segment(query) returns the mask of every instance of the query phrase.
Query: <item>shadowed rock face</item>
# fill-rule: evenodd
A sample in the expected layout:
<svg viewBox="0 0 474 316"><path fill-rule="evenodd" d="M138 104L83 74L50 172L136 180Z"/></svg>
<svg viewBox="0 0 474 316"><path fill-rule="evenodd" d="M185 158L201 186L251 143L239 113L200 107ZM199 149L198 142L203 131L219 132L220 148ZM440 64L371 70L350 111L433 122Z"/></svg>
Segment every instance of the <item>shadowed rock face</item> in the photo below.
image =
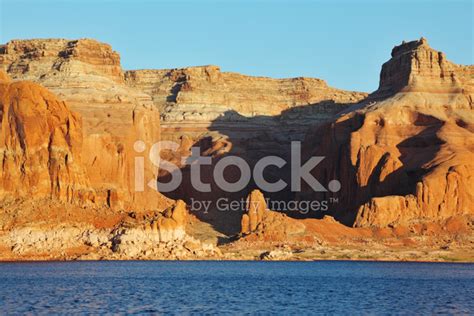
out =
<svg viewBox="0 0 474 316"><path fill-rule="evenodd" d="M204 66L178 69L156 70L137 70L125 72L125 80L128 85L152 96L154 104L160 109L162 120L162 139L176 140L185 135L196 142L205 137L216 139L224 137L229 139L236 149L240 148L244 152L248 152L248 142L257 137L262 138L260 150L273 153L275 148L281 146L281 141L289 138L302 139L307 127L333 118L335 114L352 104L366 97L365 93L346 91L329 87L322 79L308 78L272 79L273 78L245 76L237 73L223 72L216 66Z"/></svg>
<svg viewBox="0 0 474 316"><path fill-rule="evenodd" d="M200 147L202 155L213 157L212 166L204 166L201 171L203 182L211 184L211 192L205 193L196 191L191 184L190 169L183 166L183 181L181 186L172 192L165 194L172 199L183 199L189 203L194 200L215 202L220 198L239 200L247 195L255 186L253 182L241 191L231 194L224 192L216 185L212 175L213 168L218 161L227 156L240 156L253 168L258 159L268 156L277 156L289 161L291 141L303 141L308 128L332 119L337 113L367 96L365 93L346 91L329 87L324 80L312 78L275 79L262 77L255 77L221 71L218 66L203 66L178 69L126 71L125 78L127 85L151 95L155 104L161 111L161 136L163 140L172 140L180 143L180 151L164 158L180 165L182 160L188 156L192 145ZM215 223L215 227L227 234L239 232L228 226L238 227L240 220L240 214L224 214L213 215L199 214L201 219ZM267 168L268 176L276 181L281 178L287 180L289 174L287 169ZM238 180L240 173L229 168L224 171L226 179L232 182ZM165 172L159 176L162 182L169 182L169 175ZM286 199L289 192L279 192L279 199ZM212 202L211 209L216 206Z"/></svg>
<svg viewBox="0 0 474 316"><path fill-rule="evenodd" d="M337 216L346 223L357 226L373 226L404 225L418 221L439 221L455 215L474 213L473 179L474 135L474 124L472 74L474 66L458 66L446 60L443 54L435 51L423 40L403 44L394 48L391 59L382 67L380 89L359 105L349 109L335 121L309 134L306 144L307 155L323 155L328 157L314 174L324 184L335 178L342 182L341 192L322 194L319 198L337 197L338 203L332 206ZM317 197L309 189L300 196ZM322 136L320 142L310 138L316 134ZM389 90L392 96L384 98Z"/></svg>

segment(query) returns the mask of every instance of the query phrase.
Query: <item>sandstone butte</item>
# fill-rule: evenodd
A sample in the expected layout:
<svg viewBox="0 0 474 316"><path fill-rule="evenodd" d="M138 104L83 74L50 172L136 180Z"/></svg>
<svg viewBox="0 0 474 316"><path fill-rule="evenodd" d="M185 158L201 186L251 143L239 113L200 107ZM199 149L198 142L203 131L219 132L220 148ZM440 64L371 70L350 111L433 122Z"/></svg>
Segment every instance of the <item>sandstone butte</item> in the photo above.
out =
<svg viewBox="0 0 474 316"><path fill-rule="evenodd" d="M450 256L473 261L474 195L473 159L474 155L473 66L459 66L447 60L445 55L430 48L425 39L401 44L393 49L391 59L382 66L379 89L371 95L331 88L323 80L310 78L275 79L222 72L216 65L162 70L122 70L119 55L108 45L92 40L36 39L11 41L0 47L1 152L2 156L0 219L0 259L175 259L198 258L248 259L257 258L273 259L340 258L342 252L350 258L369 258L397 260L443 260ZM135 157L146 156L152 144L159 140L180 141L180 150L163 154L167 159L177 162L189 155L192 144L200 144L203 152L217 160L229 154L240 155L252 165L259 158L270 154L288 158L291 140L302 140L305 156L315 155L328 157L313 173L322 184L338 178L342 184L340 192L317 194L307 187L295 196L288 192L281 193L285 199L337 199L323 218L296 218L268 209L263 193L250 186L238 194L247 196L247 206L243 213L189 214L185 202L195 195L187 182L167 197L147 187L141 192L135 191ZM148 159L143 159L146 182L163 175ZM138 153L133 147L136 140L144 141L146 151ZM268 175L289 177L288 170L283 169ZM214 190L211 195L214 200L225 193ZM426 249L420 256L413 255L413 249ZM367 243L379 249L367 254ZM216 240L224 238L228 242L216 247ZM203 182L213 182L204 172Z"/></svg>
<svg viewBox="0 0 474 316"><path fill-rule="evenodd" d="M362 102L348 109L334 121L312 131L309 135L305 146L309 154L316 153L330 157L338 157L338 161L326 161L324 166L314 171L320 180L338 179L345 184L337 194L339 201L334 215L344 223L360 227L375 226L380 227L404 225L423 220L437 221L458 215L474 215L474 197L472 189L474 185L473 160L474 155L473 66L459 66L449 62L444 54L429 47L426 38L396 46L392 51L392 58L382 66L379 89Z"/></svg>

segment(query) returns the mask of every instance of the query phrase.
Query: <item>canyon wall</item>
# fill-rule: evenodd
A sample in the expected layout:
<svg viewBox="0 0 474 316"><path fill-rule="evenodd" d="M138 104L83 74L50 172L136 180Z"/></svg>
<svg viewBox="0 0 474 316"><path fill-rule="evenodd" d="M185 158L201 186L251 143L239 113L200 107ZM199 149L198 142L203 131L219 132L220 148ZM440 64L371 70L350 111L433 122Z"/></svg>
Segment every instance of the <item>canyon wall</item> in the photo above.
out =
<svg viewBox="0 0 474 316"><path fill-rule="evenodd" d="M277 79L247 76L235 73L221 72L217 66L192 67L179 69L123 71L120 65L120 57L109 45L87 39L71 40L55 39L39 40L13 40L0 47L0 65L13 79L31 80L41 84L55 93L83 118L83 135L82 158L88 178L99 195L110 204L120 208L142 207L162 198L145 185L145 192L134 193L134 157L145 156L146 183L159 173L146 157L151 145L158 140L172 140L180 143L180 151L164 157L179 163L190 154L189 148L194 144L201 146L204 154L219 158L229 154L240 156L251 165L264 156L277 155L288 159L291 141L303 139L308 128L334 118L335 114L366 97L365 93L346 91L329 87L323 80L310 78ZM168 197L187 199L196 195L188 180L175 192ZM136 153L133 145L138 139L144 142L145 152ZM289 176L277 170L274 177ZM221 195L213 192L212 199Z"/></svg>
<svg viewBox="0 0 474 316"><path fill-rule="evenodd" d="M303 139L307 127L331 119L336 113L367 96L365 93L346 91L330 87L321 79L305 78L277 79L247 76L235 73L221 72L218 66L207 66L176 69L122 71L119 54L113 51L110 45L87 39L72 40L58 39L36 39L32 40L13 40L0 47L0 67L14 79L32 80L46 87L68 102L71 108L83 115L85 136L106 132L116 138L132 125L135 111L155 115L155 107L161 112L162 126L162 139L179 140L184 134L195 141L207 137L216 139L224 137L237 143L244 139L243 151L248 151L245 142L257 135L262 138L262 143L275 141L279 143ZM160 139L157 130L145 136ZM264 144L264 148L271 148L271 144Z"/></svg>
<svg viewBox="0 0 474 316"><path fill-rule="evenodd" d="M152 96L153 101L161 113L161 136L163 140L177 141L180 145L180 151L167 158L178 164L191 153L189 148L193 145L201 147L201 154L213 158L211 166L204 166L201 173L203 182L211 184L211 193L198 192L191 184L190 168L183 167L183 184L173 192L168 193L169 197L185 199L188 203L192 200L215 201L220 198L239 199L245 197L255 185L252 181L245 189L235 193L225 192L217 186L212 175L212 170L219 160L227 156L237 156L243 159L253 168L256 162L265 156L279 156L289 162L291 141L303 141L308 128L319 125L333 118L339 112L366 97L366 93L347 91L330 87L324 80L312 78L275 79L263 77L255 77L221 71L218 66L207 66L162 70L137 70L125 72L125 81L128 86L139 90ZM290 176L287 169L267 168L266 175L272 182L282 178L288 181ZM239 172L227 169L224 174L227 181L234 182L239 179ZM238 223L238 216L229 215L228 222ZM165 172L161 178L164 182L170 180ZM279 197L284 198L288 196L287 192L281 192Z"/></svg>
<svg viewBox="0 0 474 316"><path fill-rule="evenodd" d="M365 93L346 91L329 87L324 80L312 78L275 79L263 77L255 77L221 71L219 67L213 65L178 69L156 70L134 70L125 72L125 80L128 86L139 90L152 96L154 102L161 111L163 138L172 140L182 135L195 139L203 138L203 133L213 138L225 137L238 144L242 141L248 140L258 135L264 144L267 134L274 135L267 141L275 143L292 140L300 140L304 137L305 127L330 119L338 112L365 97ZM243 143L244 151L248 147Z"/></svg>
<svg viewBox="0 0 474 316"><path fill-rule="evenodd" d="M327 192L317 195L308 188L299 196L303 198L338 199L332 206L338 218L349 225L383 227L387 226L406 225L419 221L439 221L453 216L474 213L474 196L471 189L474 185L473 165L474 145L473 79L474 66L459 66L447 61L443 54L430 48L425 39L396 46L393 50L392 58L382 66L380 88L360 104L346 110L345 114L323 127L310 131L306 144L307 155L322 155L328 157L314 173L323 184L337 178L343 185L338 193ZM322 135L316 140L313 135Z"/></svg>
<svg viewBox="0 0 474 316"><path fill-rule="evenodd" d="M27 197L31 196L54 197L62 200L71 201L77 200L86 201L92 201L96 198L91 188L81 161L82 135L81 119L77 114L70 111L64 101L60 101L55 95L39 85L31 82L12 82L5 73L0 70L0 127L0 159L2 163L2 168L0 176L0 196Z"/></svg>
<svg viewBox="0 0 474 316"><path fill-rule="evenodd" d="M82 118L82 163L91 185L97 193L97 198L113 208L144 209L165 206L169 201L145 184L143 192L136 192L135 187L135 156L148 154L135 152L134 145L136 141L143 141L141 148L148 149L160 139L160 113L154 106L149 96L126 86L119 55L111 49L110 45L87 39L74 40L54 39L38 39L36 40L13 40L0 47L0 66L15 80L31 80L51 90L62 100L66 101L71 110L80 114ZM147 182L156 178L158 170L148 159L144 159L143 169Z"/></svg>
<svg viewBox="0 0 474 316"><path fill-rule="evenodd" d="M425 39L401 44L393 49L392 58L382 66L379 89L370 95L331 88L323 80L307 78L275 79L222 72L215 66L192 67L179 69L122 71L120 57L109 45L88 39L72 40L51 39L47 40L16 40L0 46L0 67L15 80L29 80L39 83L52 91L71 108L53 124L47 119L47 135L63 133L53 138L62 144L60 163L55 170L71 170L57 195L69 197L91 190L96 193L94 199L113 208L144 209L169 205L170 201L145 185L145 192L135 192L135 157L144 157L145 183L159 176L159 171L146 157L151 145L159 139L179 141L178 152L167 154L167 158L176 162L189 156L191 145L199 145L203 154L219 159L230 154L242 157L252 166L260 157L276 155L288 160L291 141L306 139L304 149L307 158L314 155L327 157L313 173L324 186L335 179L343 183L340 191L317 194L308 186L296 198L310 200L335 198L331 208L339 219L349 225L364 226L382 226L404 224L418 220L439 220L458 214L470 214L473 210L473 197L468 188L472 186L473 123L473 66L462 66L449 62L444 54L430 48ZM187 199L194 196L188 180L170 197ZM75 167L65 157L73 150L82 167ZM270 178L289 177L287 169L270 172ZM16 105L7 99L16 93L7 89L5 104L9 112ZM81 145L71 147L69 138L74 134ZM19 180L3 180L6 187L14 187ZM206 170L203 181L212 184L211 172ZM19 127L9 122L9 129L20 136ZM208 198L214 199L225 193L213 190ZM241 195L247 195L253 187L249 186ZM15 168L22 168L22 162L15 162ZM44 160L54 154L44 152ZM36 144L42 148L47 145L42 141ZM136 140L143 142L134 147Z"/></svg>

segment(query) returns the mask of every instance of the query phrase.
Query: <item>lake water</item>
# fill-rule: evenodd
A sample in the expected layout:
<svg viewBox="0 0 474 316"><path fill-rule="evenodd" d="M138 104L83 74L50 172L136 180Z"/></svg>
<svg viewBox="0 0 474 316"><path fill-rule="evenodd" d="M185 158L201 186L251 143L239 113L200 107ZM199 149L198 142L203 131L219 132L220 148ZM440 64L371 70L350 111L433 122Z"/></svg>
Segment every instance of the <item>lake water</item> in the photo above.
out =
<svg viewBox="0 0 474 316"><path fill-rule="evenodd" d="M300 314L323 313L365 314L381 313L402 314L425 313L474 314L474 264L354 262L332 261L314 262L141 262L56 262L34 263L0 263L0 313L104 313L178 313L182 314L205 313L282 313Z"/></svg>

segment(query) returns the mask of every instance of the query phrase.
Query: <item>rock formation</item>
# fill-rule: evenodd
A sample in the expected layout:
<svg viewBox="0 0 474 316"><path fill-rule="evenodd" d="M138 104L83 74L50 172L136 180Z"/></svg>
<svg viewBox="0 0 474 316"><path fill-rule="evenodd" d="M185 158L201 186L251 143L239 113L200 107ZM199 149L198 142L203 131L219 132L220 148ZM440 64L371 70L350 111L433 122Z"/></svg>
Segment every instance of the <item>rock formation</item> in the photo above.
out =
<svg viewBox="0 0 474 316"><path fill-rule="evenodd" d="M233 110L244 116L269 115L277 115L286 110L294 107L318 103L322 101L329 100L339 103L353 103L361 99L366 94L355 92L350 92L329 87L324 80L311 78L271 79L273 78L247 76L236 73L222 72L218 66L206 66L164 70L135 70L125 72L125 79L128 85L138 89L152 96L155 103L166 107L163 115L165 121L210 121L216 119L222 113L228 110Z"/></svg>
<svg viewBox="0 0 474 316"><path fill-rule="evenodd" d="M65 98L69 101L76 101L83 102L84 97L90 102L94 100L99 103L113 102L119 103L127 91L124 87L112 83L123 83L123 77L119 54L113 51L109 45L88 39L73 40L57 39L36 39L34 40L13 40L0 47L0 64L3 69L8 72L13 79L19 79L36 81L57 93L59 97Z"/></svg>
<svg viewBox="0 0 474 316"><path fill-rule="evenodd" d="M279 149L284 154L289 148L281 148L291 140L302 140L308 126L330 119L338 112L350 105L366 97L365 93L346 91L329 87L322 79L308 78L275 79L263 77L255 77L221 71L218 66L206 66L177 69L155 70L135 70L125 72L125 81L128 86L151 95L156 106L160 109L162 118L162 139L176 140L183 135L187 135L196 142L206 136L218 142L223 137L234 144L234 151L241 153L250 153L249 146L259 146L258 150L272 153ZM255 137L260 139L258 145L249 144Z"/></svg>
<svg viewBox="0 0 474 316"><path fill-rule="evenodd" d="M185 239L186 235L187 212L185 203L181 200L178 200L174 206L167 209L163 212L156 215L150 220L146 219L142 225L134 225L131 227L120 227L116 229L113 239L113 245L115 249L123 251L124 247L128 248L132 246L137 247L137 244L144 243L157 243L164 242L181 241Z"/></svg>
<svg viewBox="0 0 474 316"><path fill-rule="evenodd" d="M75 40L51 39L39 40L14 40L0 47L0 65L13 79L32 80L51 90L67 103L70 108L82 116L82 162L91 185L97 193L97 200L114 208L144 209L169 205L169 201L145 184L157 176L157 169L148 159L144 159L143 171L145 183L142 191L135 189L135 156L147 156L151 145L160 140L160 120L158 110L154 107L150 96L129 88L125 85L124 76L121 68L119 54L113 51L109 45L86 39ZM145 151L137 153L134 148L135 141L141 141Z"/></svg>
<svg viewBox="0 0 474 316"><path fill-rule="evenodd" d="M304 233L305 229L305 225L297 220L288 217L287 215L270 210L268 210L265 198L259 190L253 190L249 195L246 202L246 213L242 214L241 225L241 234L252 234L266 239L277 240L283 240L293 235L300 235Z"/></svg>
<svg viewBox="0 0 474 316"><path fill-rule="evenodd" d="M392 52L392 59L383 65L379 90L362 103L349 109L333 122L310 133L306 145L308 155L327 156L326 160L315 171L315 175L322 184L336 178L342 183L341 192L319 195L311 194L309 188L300 196L326 199L337 197L339 202L333 205L339 219L354 226L375 226L379 227L405 225L418 221L440 221L456 215L474 213L473 177L474 133L473 91L472 86L473 66L459 66L447 61L443 54L430 48L425 39L396 46ZM313 137L320 134L319 141Z"/></svg>
<svg viewBox="0 0 474 316"><path fill-rule="evenodd" d="M462 93L462 89L465 88L472 90L473 86L472 77L472 66L459 66L448 61L444 53L432 49L424 37L419 40L401 44L401 45L394 47L391 54L392 58L382 66L380 77L380 85L377 93L382 95L403 92Z"/></svg>
<svg viewBox="0 0 474 316"><path fill-rule="evenodd" d="M323 80L309 78L275 79L222 72L215 66L192 67L180 69L122 71L119 56L109 45L88 39L71 40L59 39L13 40L0 47L0 67L7 71L13 79L32 80L50 89L67 102L71 109L83 116L83 142L82 159L92 186L98 193L97 198L116 208L149 207L149 203L159 201L153 206L159 206L165 202L145 185L144 192L134 192L134 156L146 156L152 144L160 139L180 141L183 137L189 140L175 160L180 161L188 155L190 145L209 139L213 142L209 147L222 149L208 153L217 156L230 152L243 156L251 165L263 155L276 154L285 157L288 153L290 140L303 140L307 127L333 118L334 114L365 97L365 93L345 91L329 87ZM157 175L156 167L145 158L145 173L147 182ZM138 140L144 141L145 153L135 153L133 145ZM184 191L169 195L175 198L188 198L194 194L185 188ZM162 127L159 122L159 109L161 113Z"/></svg>
<svg viewBox="0 0 474 316"><path fill-rule="evenodd" d="M185 202L179 199L176 204L172 210L165 211L164 215L166 215L157 222L157 227L161 240L165 241L177 239L182 239L185 235L186 218L187 212Z"/></svg>
<svg viewBox="0 0 474 316"><path fill-rule="evenodd" d="M265 211L267 211L267 204L263 195L259 190L253 190L247 198L246 204L247 210L246 208L247 213L242 215L241 232L243 233L247 233L251 232L256 231L259 224L261 224L265 216Z"/></svg>
<svg viewBox="0 0 474 316"><path fill-rule="evenodd" d="M66 104L46 89L37 84L30 82L12 82L4 72L0 71L0 122L1 126L0 139L0 159L2 163L2 169L0 175L0 196L11 195L18 197L53 197L70 201L76 200L91 201L95 198L94 193L90 188L81 160L82 138L81 120L79 116L69 110Z"/></svg>
<svg viewBox="0 0 474 316"><path fill-rule="evenodd" d="M460 66L448 61L443 53L431 49L425 39L402 44L393 49L391 59L382 66L379 89L370 95L331 88L323 80L306 78L274 79L223 72L216 66L191 67L180 69L122 71L119 55L108 45L89 39L72 40L53 39L49 40L15 40L0 46L0 150L2 165L0 176L0 259L58 258L79 259L158 259L219 258L220 252L213 241L237 235L242 238L225 246L231 259L253 258L276 259L305 258L300 249L310 249L310 257L324 254L328 243L360 247L364 256L367 245L381 246L380 241L414 246L422 240L429 249L457 248L461 252L472 249L472 230L474 226L474 174L473 66ZM326 156L325 160L314 169L314 176L325 186L335 179L341 181L341 189L317 194L307 187L295 196L287 191L272 196L254 189L254 182L239 192L228 194L217 189L212 178L213 165L228 155L241 156L253 167L257 159L274 154L289 161L290 141L305 139L304 156ZM189 182L189 169L183 166L184 182L176 191L167 195L179 201L175 202L148 187L167 175L148 160L151 145L160 139L180 141L178 151L164 151L160 156L179 164L190 155L190 146L199 145L202 155L214 157L212 164L202 170L202 182L212 184L209 195L194 195ZM264 193L268 198L303 200L328 200L333 217L355 228L346 227L325 213L319 218L296 219L268 209ZM192 198L211 200L223 196L233 198L248 195L245 212L212 212L195 215L208 222L201 222L188 212L185 202ZM288 182L289 169L268 169L265 177L269 181L282 178ZM237 178L239 172L226 170L225 177L230 183ZM245 258L234 252L247 250L256 252ZM339 249L326 258L340 258ZM193 236L200 236L211 243L202 242ZM384 248L377 255L384 257Z"/></svg>

